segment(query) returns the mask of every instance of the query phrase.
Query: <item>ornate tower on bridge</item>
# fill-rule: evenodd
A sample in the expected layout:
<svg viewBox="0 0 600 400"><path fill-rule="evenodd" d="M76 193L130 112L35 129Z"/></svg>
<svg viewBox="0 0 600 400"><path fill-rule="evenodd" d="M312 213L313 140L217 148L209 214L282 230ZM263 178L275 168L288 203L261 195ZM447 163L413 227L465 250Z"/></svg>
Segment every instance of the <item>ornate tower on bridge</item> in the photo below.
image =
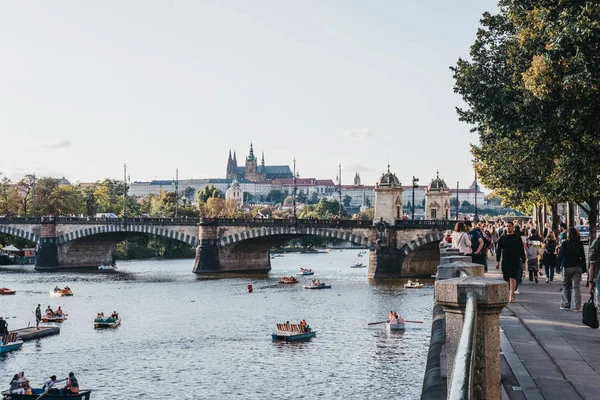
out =
<svg viewBox="0 0 600 400"><path fill-rule="evenodd" d="M396 175L390 172L390 167L388 163L388 169L386 173L381 176L375 187L375 206L374 221L377 222L382 220L390 224L394 224L396 219L402 219L402 194L403 190L400 182Z"/></svg>
<svg viewBox="0 0 600 400"><path fill-rule="evenodd" d="M425 219L433 220L438 219L449 219L450 203L450 191L443 179L439 178L439 170L436 177L436 178L431 181L425 192Z"/></svg>

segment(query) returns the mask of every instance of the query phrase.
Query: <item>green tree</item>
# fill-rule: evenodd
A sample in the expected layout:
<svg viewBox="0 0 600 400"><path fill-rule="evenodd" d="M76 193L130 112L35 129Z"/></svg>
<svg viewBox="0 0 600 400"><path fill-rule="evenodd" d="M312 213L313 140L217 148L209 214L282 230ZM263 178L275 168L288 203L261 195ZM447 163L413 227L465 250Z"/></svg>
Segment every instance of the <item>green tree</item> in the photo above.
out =
<svg viewBox="0 0 600 400"><path fill-rule="evenodd" d="M349 207L351 203L352 199L352 197L348 195L345 195L343 199L342 203L345 207Z"/></svg>
<svg viewBox="0 0 600 400"><path fill-rule="evenodd" d="M198 205L204 204L211 198L219 198L224 199L224 194L213 185L211 184L206 186L201 190L196 192L196 201Z"/></svg>
<svg viewBox="0 0 600 400"><path fill-rule="evenodd" d="M278 190L271 190L267 196L266 201L270 202L274 204L278 204L283 202L285 198L285 196L282 191Z"/></svg>

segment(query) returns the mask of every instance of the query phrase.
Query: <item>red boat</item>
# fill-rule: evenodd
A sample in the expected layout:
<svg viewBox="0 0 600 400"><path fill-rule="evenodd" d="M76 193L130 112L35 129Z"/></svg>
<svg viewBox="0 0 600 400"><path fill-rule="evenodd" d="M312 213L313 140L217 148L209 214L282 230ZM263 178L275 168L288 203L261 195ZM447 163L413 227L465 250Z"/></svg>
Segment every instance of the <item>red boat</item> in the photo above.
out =
<svg viewBox="0 0 600 400"><path fill-rule="evenodd" d="M0 295L12 295L16 294L16 291L14 290L8 289L10 288L2 287L4 288L0 288Z"/></svg>

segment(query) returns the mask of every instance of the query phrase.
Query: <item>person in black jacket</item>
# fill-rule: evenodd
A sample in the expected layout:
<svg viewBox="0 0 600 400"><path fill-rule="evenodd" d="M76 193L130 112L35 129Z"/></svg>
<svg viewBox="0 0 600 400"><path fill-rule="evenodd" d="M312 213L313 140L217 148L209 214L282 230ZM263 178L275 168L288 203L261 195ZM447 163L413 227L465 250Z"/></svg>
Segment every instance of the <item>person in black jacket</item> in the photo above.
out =
<svg viewBox="0 0 600 400"><path fill-rule="evenodd" d="M581 242L579 232L575 227L568 228L567 239L560 247L557 262L557 266L561 266L563 270L563 280L562 301L561 310L571 310L578 312L581 306L581 300L580 283L583 272L586 272L586 258L584 248Z"/></svg>
<svg viewBox="0 0 600 400"><path fill-rule="evenodd" d="M499 238L496 254L497 263L496 268L498 269L500 265L500 261L502 261L502 271L504 280L509 283L510 296L509 301L514 303L514 298L518 274L522 275L523 271L527 265L522 261L526 260L524 247L520 235L516 234L513 222L508 221L506 224L506 234Z"/></svg>

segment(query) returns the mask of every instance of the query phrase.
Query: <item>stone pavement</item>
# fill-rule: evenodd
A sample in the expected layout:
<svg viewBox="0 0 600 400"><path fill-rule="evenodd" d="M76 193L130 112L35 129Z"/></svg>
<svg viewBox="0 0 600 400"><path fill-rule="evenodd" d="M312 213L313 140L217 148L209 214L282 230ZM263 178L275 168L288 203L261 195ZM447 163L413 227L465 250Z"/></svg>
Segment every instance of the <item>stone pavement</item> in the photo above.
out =
<svg viewBox="0 0 600 400"><path fill-rule="evenodd" d="M515 303L509 303L501 315L503 364L503 384L509 399L547 400L600 399L600 329L594 330L582 324L582 312L564 311L560 309L562 275L555 276L553 284L546 284L544 276L538 283L530 285L527 278L519 288ZM495 261L489 259L490 270L485 276L503 279L500 271L495 269ZM582 280L582 304L589 299L589 290Z"/></svg>

